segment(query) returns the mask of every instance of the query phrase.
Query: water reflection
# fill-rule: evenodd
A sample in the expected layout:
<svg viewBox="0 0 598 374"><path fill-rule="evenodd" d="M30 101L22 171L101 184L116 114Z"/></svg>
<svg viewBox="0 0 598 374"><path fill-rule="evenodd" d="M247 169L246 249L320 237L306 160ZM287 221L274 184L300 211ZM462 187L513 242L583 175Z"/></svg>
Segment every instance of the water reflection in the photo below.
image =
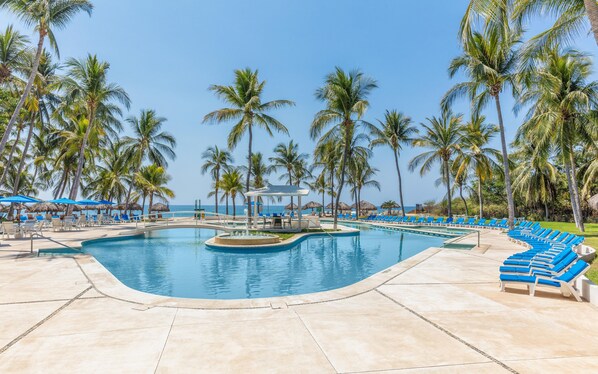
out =
<svg viewBox="0 0 598 374"><path fill-rule="evenodd" d="M268 297L318 292L347 286L370 276L429 247L442 245L443 239L387 230L365 229L359 235L339 237L323 236L311 237L292 247L281 251L270 251L240 250L235 252L206 250L203 242L217 234L214 230L196 229L171 229L153 232L148 237L91 243L83 247L85 251L92 254L109 270L127 286L146 292L178 297L215 298L223 299Z"/></svg>

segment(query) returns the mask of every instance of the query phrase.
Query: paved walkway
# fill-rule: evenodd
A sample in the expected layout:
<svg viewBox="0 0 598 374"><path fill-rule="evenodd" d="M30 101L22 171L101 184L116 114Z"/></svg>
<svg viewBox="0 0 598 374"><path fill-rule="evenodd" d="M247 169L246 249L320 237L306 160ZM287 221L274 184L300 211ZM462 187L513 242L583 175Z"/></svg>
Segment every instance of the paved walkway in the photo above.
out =
<svg viewBox="0 0 598 374"><path fill-rule="evenodd" d="M129 372L133 373L230 372L340 372L345 373L387 371L402 373L491 373L510 372L533 373L557 372L598 373L598 335L595 328L598 311L589 304L563 298L557 293L539 291L537 297L529 297L522 289L499 293L497 280L499 261L520 248L508 241L505 235L489 231L482 235L482 249L472 251L456 250L431 250L413 261L396 265L397 275L367 292L335 301L289 306L283 303L266 308L210 310L163 306L151 307L106 296L92 284L75 259L63 257L28 257L29 241L4 241L0 249L0 373ZM122 225L100 230L90 230L73 233L48 233L55 238L75 245L81 238L114 234L127 228ZM35 247L56 247L38 240Z"/></svg>

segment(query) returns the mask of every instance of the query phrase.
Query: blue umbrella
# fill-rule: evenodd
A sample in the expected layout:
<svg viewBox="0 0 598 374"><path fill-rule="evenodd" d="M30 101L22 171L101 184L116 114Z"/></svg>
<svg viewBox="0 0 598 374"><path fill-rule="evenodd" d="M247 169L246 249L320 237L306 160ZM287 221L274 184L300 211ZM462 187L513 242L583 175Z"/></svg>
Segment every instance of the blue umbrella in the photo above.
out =
<svg viewBox="0 0 598 374"><path fill-rule="evenodd" d="M57 199L48 201L48 202L57 204L74 205L79 204L75 201L67 198L59 198L61 199Z"/></svg>
<svg viewBox="0 0 598 374"><path fill-rule="evenodd" d="M14 195L16 196L11 196L3 198L0 198L0 203L37 203L40 201L33 198L22 195Z"/></svg>
<svg viewBox="0 0 598 374"><path fill-rule="evenodd" d="M85 206L93 206L100 205L103 203L88 199L86 199L84 200L78 201L77 204Z"/></svg>
<svg viewBox="0 0 598 374"><path fill-rule="evenodd" d="M113 205L116 203L109 201L105 200L101 200L98 202L102 205Z"/></svg>

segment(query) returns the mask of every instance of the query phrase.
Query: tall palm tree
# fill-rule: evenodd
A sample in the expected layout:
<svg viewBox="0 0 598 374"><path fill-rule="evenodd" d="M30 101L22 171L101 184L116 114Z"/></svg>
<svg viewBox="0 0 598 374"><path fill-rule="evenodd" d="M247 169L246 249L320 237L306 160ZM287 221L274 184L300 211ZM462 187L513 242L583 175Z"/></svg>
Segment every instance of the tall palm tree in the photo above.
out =
<svg viewBox="0 0 598 374"><path fill-rule="evenodd" d="M93 6L89 0L0 0L0 9L7 9L13 13L24 22L27 26L33 26L39 37L36 52L26 85L19 101L10 119L0 143L0 154L3 152L13 127L18 119L21 110L31 90L37 72L43 49L44 42L47 35L51 45L58 54L57 44L54 34L54 30L64 28L73 17L78 13L83 11L91 15Z"/></svg>
<svg viewBox="0 0 598 374"><path fill-rule="evenodd" d="M337 166L342 154L342 148L340 142L335 139L331 139L330 141L324 142L319 142L314 149L314 165L321 167L326 174L328 179L326 183L329 189L329 193L331 200L331 206L334 206L335 189L334 191L335 183L335 177L337 174Z"/></svg>
<svg viewBox="0 0 598 374"><path fill-rule="evenodd" d="M68 71L67 76L63 79L62 84L67 104L75 102L81 103L86 113L87 129L80 145L75 179L69 197L74 200L77 198L85 157L85 153L88 143L89 135L94 128L103 124L98 120L98 115L109 110L118 114L121 110L111 105L116 101L123 105L128 109L130 105L130 100L126 92L118 85L108 82L107 75L110 65L106 62L99 61L97 56L88 55L86 59L69 59L66 64Z"/></svg>
<svg viewBox="0 0 598 374"><path fill-rule="evenodd" d="M175 160L176 156L174 149L176 146L176 139L169 133L161 130L167 118L157 116L156 111L144 109L140 111L139 117L132 116L126 119L133 133L133 137L127 136L123 138L124 143L127 147L127 152L132 162L133 168L133 175L137 174L143 163L147 159L152 163L161 166L168 167L167 159ZM127 209L128 207L133 184L130 184L126 195L125 202Z"/></svg>
<svg viewBox="0 0 598 374"><path fill-rule="evenodd" d="M509 87L515 89L516 70L519 55L515 47L520 41L520 33L516 31L504 35L501 30L489 28L483 33L473 32L468 40L463 43L464 54L454 59L450 64L449 71L451 78L462 71L469 80L458 84L449 90L442 99L442 105L445 110L450 107L455 100L462 97L466 97L472 102L474 113L478 113L493 99L497 111L500 133L503 165L508 208L509 228L514 228L515 210L509 166L508 151L500 98L501 91Z"/></svg>
<svg viewBox="0 0 598 374"><path fill-rule="evenodd" d="M140 187L149 197L149 213L153 205L154 197L156 196L164 200L168 198L174 198L175 196L174 192L166 186L171 178L166 172L164 167L153 164L141 167L135 178L137 183Z"/></svg>
<svg viewBox="0 0 598 374"><path fill-rule="evenodd" d="M201 171L202 175L209 172L214 183L215 209L215 213L218 214L218 198L220 175L221 171L228 169L233 160L232 156L228 150L222 150L216 146L210 146L201 154L204 161L201 167Z"/></svg>
<svg viewBox="0 0 598 374"><path fill-rule="evenodd" d="M326 103L326 108L316 114L310 128L311 139L319 139L319 143L328 142L335 138L340 139L343 151L339 170L340 174L338 189L334 206L334 219L333 228L337 229L338 206L345 181L346 167L351 145L357 131L356 127L361 125L370 131L373 126L362 119L369 106L368 96L377 86L376 81L366 76L362 72L355 70L347 73L338 67L326 77L324 85L316 91L316 97ZM331 128L324 132L329 127Z"/></svg>
<svg viewBox="0 0 598 374"><path fill-rule="evenodd" d="M229 134L228 141L228 147L233 150L247 132L248 136L248 170L246 177L245 189L249 190L250 185L253 133L254 126L258 126L264 130L272 137L272 130L288 135L288 130L281 122L268 114L271 110L295 105L293 101L287 100L277 100L262 102L263 91L266 81L259 81L258 71L247 68L242 70L235 70L235 82L232 86L216 85L210 86L210 90L218 97L225 101L230 107L220 109L207 114L203 119L203 123L220 123L234 121L236 123ZM249 197L247 201L248 211L252 207Z"/></svg>
<svg viewBox="0 0 598 374"><path fill-rule="evenodd" d="M408 165L411 172L420 166L420 175L424 175L431 170L432 166L436 163L440 163L441 167L441 174L447 190L448 208L448 216L452 218L452 209L451 178L450 164L455 154L459 151L462 140L462 115L459 114L455 115L449 110L445 110L440 117L432 117L427 119L428 124L422 123L423 131L421 135L414 141L414 145L430 149L413 158Z"/></svg>
<svg viewBox="0 0 598 374"><path fill-rule="evenodd" d="M463 125L462 130L463 134L462 143L454 161L455 177L456 182L464 182L469 172L473 173L477 178L478 191L477 191L479 207L479 216L484 218L483 199L482 188L484 183L492 178L495 170L499 167L497 162L501 157L501 153L497 150L488 146L492 139L499 131L497 126L485 123L486 117L478 114L473 114L471 119Z"/></svg>
<svg viewBox="0 0 598 374"><path fill-rule="evenodd" d="M326 191L328 187L326 180L326 174L324 170L311 182L307 183L308 187L314 191L322 196L322 207L324 207L325 203L325 197Z"/></svg>
<svg viewBox="0 0 598 374"><path fill-rule="evenodd" d="M549 160L549 147L538 149L538 147L524 139L516 143L516 150L513 155L514 158L517 162L514 171L513 190L529 205L540 203L544 206L546 220L549 220L549 203L554 200L556 192L556 185L558 172L556 168Z"/></svg>
<svg viewBox="0 0 598 374"><path fill-rule="evenodd" d="M8 25L2 34L0 32L0 84L3 84L13 78L13 73L17 70L21 70L23 67L24 58L27 51L28 38L14 29L12 25Z"/></svg>
<svg viewBox="0 0 598 374"><path fill-rule="evenodd" d="M405 212L402 185L402 179L399 164L399 158L403 145L412 144L414 135L418 133L418 129L412 126L412 121L410 117L406 116L402 113L395 110L389 111L387 110L383 121L378 120L380 127L374 134L374 138L371 144L374 146L387 146L392 150L398 178L398 185L400 202L402 214L405 217Z"/></svg>
<svg viewBox="0 0 598 374"><path fill-rule="evenodd" d="M595 135L595 123L590 117L598 106L598 81L589 81L592 73L592 58L573 50L562 52L555 49L539 57L526 73L524 71L522 80L525 86L525 92L521 95L520 102L521 106L530 105L526 120L519 130L519 134L542 149L553 146L557 156L562 160L567 178L572 207L576 224L580 231L584 231L583 217L579 190L575 152L576 145L587 143L596 144Z"/></svg>
<svg viewBox="0 0 598 374"><path fill-rule="evenodd" d="M110 200L121 200L127 193L127 187L125 183L126 175L130 173L131 167L130 158L123 157L126 153L126 145L120 140L115 142L110 142L108 147L100 150L100 164L96 166L93 174L85 177L85 188L83 188L83 195L89 197L99 200L105 199ZM134 184L131 181L130 185Z"/></svg>
<svg viewBox="0 0 598 374"><path fill-rule="evenodd" d="M355 157L350 160L348 170L349 168L349 182L352 186L352 193L354 194L356 203L356 214L358 218L361 214L361 192L363 188L369 187L373 187L380 191L380 183L373 178L378 171L378 169L371 167L371 166L367 157Z"/></svg>
<svg viewBox="0 0 598 374"><path fill-rule="evenodd" d="M573 37L579 34L585 34L587 30L587 21L589 21L594 38L598 45L598 3L594 0L517 0L515 10L514 17L520 22L534 15L542 16L549 14L556 16L556 20L553 26L531 39L531 44L540 47L554 47L567 42Z"/></svg>
<svg viewBox="0 0 598 374"><path fill-rule="evenodd" d="M243 192L244 190L242 180L243 176L239 169L232 169L225 171L220 182L220 187L224 193L227 200L227 216L228 214L228 197L230 197L232 201L233 211L233 217L236 217L236 197L239 195L243 196Z"/></svg>
<svg viewBox="0 0 598 374"><path fill-rule="evenodd" d="M287 181L289 185L295 185L297 180L295 172L302 166L302 162L308 157L307 154L300 153L298 149L298 145L292 139L288 144L280 143L274 148L274 156L269 158L269 160L272 164L272 168L274 171L278 171L282 169L285 172L281 174L279 179ZM291 195L291 206L293 203L293 198Z"/></svg>

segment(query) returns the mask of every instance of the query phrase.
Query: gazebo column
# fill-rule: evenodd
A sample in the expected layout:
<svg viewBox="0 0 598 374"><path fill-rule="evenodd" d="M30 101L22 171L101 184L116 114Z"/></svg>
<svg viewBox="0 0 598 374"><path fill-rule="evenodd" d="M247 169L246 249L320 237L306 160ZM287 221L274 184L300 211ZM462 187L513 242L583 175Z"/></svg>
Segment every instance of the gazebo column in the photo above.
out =
<svg viewBox="0 0 598 374"><path fill-rule="evenodd" d="M257 230L258 226L258 219L257 221L258 215L258 206L259 196L256 196L253 202L254 204L254 218L253 220L254 226Z"/></svg>
<svg viewBox="0 0 598 374"><path fill-rule="evenodd" d="M301 200L301 195L298 195L298 219L299 231L303 230L302 229L301 222L302 224L302 213L301 209L302 205Z"/></svg>

